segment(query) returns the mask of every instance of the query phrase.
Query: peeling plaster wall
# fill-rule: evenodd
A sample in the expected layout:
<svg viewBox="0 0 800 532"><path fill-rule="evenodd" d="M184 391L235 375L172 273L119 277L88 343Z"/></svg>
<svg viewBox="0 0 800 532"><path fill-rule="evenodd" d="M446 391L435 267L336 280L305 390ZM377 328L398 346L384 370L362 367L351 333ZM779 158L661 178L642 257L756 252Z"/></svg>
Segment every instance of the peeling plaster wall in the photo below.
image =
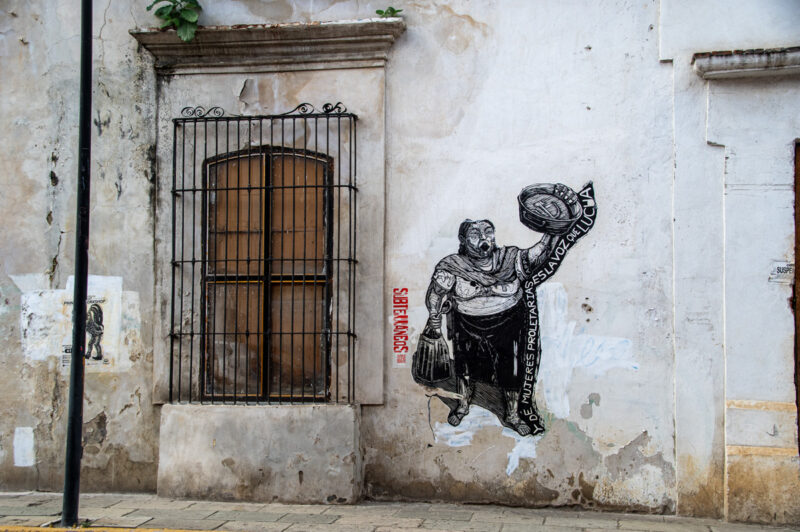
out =
<svg viewBox="0 0 800 532"><path fill-rule="evenodd" d="M672 333L671 296L671 218L672 122L671 66L657 62L657 2L598 4L533 3L504 6L454 3L409 8L409 32L395 47L388 72L389 139L387 233L398 237L387 253L388 286L409 288L409 322L412 347L425 323L424 297L435 262L458 249L456 233L461 220L488 218L495 223L498 244L528 247L539 238L519 223L515 198L523 186L536 182L563 182L577 189L586 181L594 180L599 214L594 229L570 251L556 277L539 289L543 351L536 398L549 430L542 436L523 439L477 408L456 428L446 425L447 409L412 381L408 367L388 369L386 407L365 410L366 481L370 496L502 502L527 506L564 505L673 513L676 499L673 436Z"/></svg>
<svg viewBox="0 0 800 532"><path fill-rule="evenodd" d="M793 143L800 135L795 112L784 112L797 102L798 78L714 82L701 80L690 68L693 53L722 50L796 46L800 13L792 1L776 0L757 4L737 4L735 9L722 11L712 2L662 0L659 21L660 59L673 63L675 104L675 189L674 193L676 410L675 415L679 514L768 522L796 522L798 466L794 390L793 324L790 306L791 284L770 281L777 262L793 262ZM769 477L771 489L760 483Z"/></svg>
<svg viewBox="0 0 800 532"><path fill-rule="evenodd" d="M63 346L70 333L73 264L78 98L79 10L65 4L11 0L0 7L0 68L5 76L0 88L0 111L3 127L0 160L4 191L0 198L4 229L0 238L0 330L5 341L0 349L0 369L3 375L0 419L0 489L62 489L68 373L62 365ZM139 53L127 30L147 17L126 3L96 2L94 22L94 82L92 192L90 264L90 298L96 295L95 282L113 278L116 289L105 293L105 335L102 341L108 364L87 363L82 487L92 490L155 490L158 414L151 401L152 375L153 226L151 196L154 188L153 151L155 132L152 126L154 79L147 57Z"/></svg>
<svg viewBox="0 0 800 532"><path fill-rule="evenodd" d="M363 407L361 415L365 495L377 498L497 502L524 506L569 505L774 522L797 522L797 482L796 425L791 376L793 327L786 300L791 286L767 281L774 262L792 262L791 144L800 135L792 104L797 101L798 80L706 83L691 70L691 54L708 50L794 46L800 14L791 0L776 0L720 11L715 3L684 0L577 2L476 2L445 0L400 4L408 29L392 49L386 72L386 296L396 287L408 288L411 352L426 321L424 294L436 261L457 250L457 225L465 218L488 218L495 222L499 244L529 246L539 238L518 223L515 196L528 183L561 181L575 188L593 179L600 213L595 228L571 251L554 279L539 288L543 353L536 399L546 420L546 434L526 439L503 427L491 413L476 406L457 428L446 424L448 408L412 380L409 367L396 363L392 351L390 301L385 313L383 405ZM222 104L229 113L280 112L291 108L292 94L273 94L275 76L220 76L205 85L174 79L157 88L147 53L138 50L126 30L154 24L141 5L97 4L91 273L122 279L122 291L140 302L122 321L118 356L130 362L124 370L88 372L84 485L89 489L155 489L159 414L150 392L165 376L152 362L166 342L157 252L169 245L154 213L167 195L168 172L156 166L156 105ZM0 9L0 66L15 82L0 84L0 114L6 122L0 165L7 182L0 203L7 227L0 239L0 328L9 340L0 350L0 368L5 376L0 421L0 489L60 489L66 385L57 354L25 356L24 297L61 297L71 270L77 103L78 16L64 6L11 0ZM351 1L232 0L208 2L200 22L208 25L368 18L385 3ZM296 95L319 94L323 86L296 91Z"/></svg>
<svg viewBox="0 0 800 532"><path fill-rule="evenodd" d="M725 372L726 504L730 520L785 523L800 521L800 504L795 497L800 487L794 366L793 291L791 281L775 274L780 265L794 262L794 143L800 135L800 115L784 111L800 100L800 84L796 78L766 82L738 81L709 83L708 141L724 147L725 289L726 368Z"/></svg>

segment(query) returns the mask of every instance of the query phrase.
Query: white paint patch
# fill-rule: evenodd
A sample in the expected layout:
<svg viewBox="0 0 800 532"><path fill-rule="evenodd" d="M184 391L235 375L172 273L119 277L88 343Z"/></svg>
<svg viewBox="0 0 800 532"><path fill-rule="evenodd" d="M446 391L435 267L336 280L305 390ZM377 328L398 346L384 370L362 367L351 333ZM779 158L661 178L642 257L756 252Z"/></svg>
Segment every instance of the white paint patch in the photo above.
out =
<svg viewBox="0 0 800 532"><path fill-rule="evenodd" d="M597 375L601 375L614 368L626 368L638 371L638 365L633 356L630 339L574 334L575 322L567 320L567 294L561 283L545 283L536 289L540 314L540 329L542 333L542 357L539 376L537 382L537 395L543 395L545 404L541 406L558 418L567 418L569 414L568 390L574 369L581 368ZM520 459L525 458L531 459L536 457L536 444L544 436L524 437L503 426L494 414L476 405L471 405L469 414L463 418L459 426L454 427L446 423L437 422L434 426L435 441L444 443L452 447L470 446L475 434L480 430L491 427L502 427L502 436L511 437L517 442L508 455L507 474L511 475L519 466Z"/></svg>
<svg viewBox="0 0 800 532"><path fill-rule="evenodd" d="M10 275L10 277L21 292L27 292L39 290L46 290L50 288L48 278L46 274L32 273L22 274Z"/></svg>
<svg viewBox="0 0 800 532"><path fill-rule="evenodd" d="M503 426L493 413L477 405L471 405L469 414L463 418L459 426L455 427L447 423L436 422L434 428L435 441L444 443L452 447L459 447L471 445L474 435L479 431L491 427L502 427L501 435L514 439L516 443L514 447L508 454L508 464L506 470L507 474L511 474L518 468L520 458L536 458L536 444L542 437L523 437L514 431Z"/></svg>
<svg viewBox="0 0 800 532"><path fill-rule="evenodd" d="M504 427L501 435L515 439L516 443L512 451L508 453L508 462L506 470L507 475L511 475L518 467L520 458L536 458L536 445L543 436L541 435L533 437L524 437L520 435L515 431Z"/></svg>
<svg viewBox="0 0 800 532"><path fill-rule="evenodd" d="M20 329L22 350L26 358L35 361L42 361L51 356L58 356L60 351L60 343L70 324L70 317L66 316L63 311L66 299L66 290L35 290L28 292L22 292L20 302Z"/></svg>
<svg viewBox="0 0 800 532"><path fill-rule="evenodd" d="M576 368L582 368L592 374L600 376L614 368L625 368L638 371L638 364L634 357L630 340L623 338L592 336L585 334L574 334L576 321L568 321L567 302L567 293L560 283L546 283L537 288L542 340L542 356L537 386L538 390L544 397L546 409L559 418L567 418L570 414L568 391L573 372Z"/></svg>
<svg viewBox="0 0 800 532"><path fill-rule="evenodd" d="M13 446L14 450L14 465L18 467L30 467L35 465L34 438L33 427L15 427Z"/></svg>
<svg viewBox="0 0 800 532"><path fill-rule="evenodd" d="M458 447L470 445L475 434L480 430L490 427L502 427L501 423L493 413L479 406L472 404L469 413L464 417L459 425L455 427L447 423L436 422L434 428L435 441L444 443L452 447Z"/></svg>

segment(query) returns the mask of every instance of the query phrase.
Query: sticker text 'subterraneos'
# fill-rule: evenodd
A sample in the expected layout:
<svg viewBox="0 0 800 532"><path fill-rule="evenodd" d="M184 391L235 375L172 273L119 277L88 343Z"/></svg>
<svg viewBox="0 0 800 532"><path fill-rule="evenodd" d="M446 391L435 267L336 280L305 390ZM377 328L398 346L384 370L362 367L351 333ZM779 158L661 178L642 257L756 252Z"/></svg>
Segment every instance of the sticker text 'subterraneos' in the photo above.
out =
<svg viewBox="0 0 800 532"><path fill-rule="evenodd" d="M394 288L392 300L393 344L393 352L395 356L395 361L397 365L404 365L407 363L408 343L408 288Z"/></svg>

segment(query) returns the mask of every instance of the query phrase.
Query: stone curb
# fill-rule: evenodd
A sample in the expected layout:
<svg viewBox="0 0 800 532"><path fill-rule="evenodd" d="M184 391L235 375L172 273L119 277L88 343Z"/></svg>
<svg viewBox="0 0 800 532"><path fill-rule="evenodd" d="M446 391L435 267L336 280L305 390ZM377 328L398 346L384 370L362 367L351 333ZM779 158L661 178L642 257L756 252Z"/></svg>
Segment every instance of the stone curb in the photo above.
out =
<svg viewBox="0 0 800 532"><path fill-rule="evenodd" d="M0 525L0 532L40 532L44 531L51 532L209 532L211 531L175 529L159 528L130 528L108 527L81 527L71 528L49 527L39 527L8 525Z"/></svg>

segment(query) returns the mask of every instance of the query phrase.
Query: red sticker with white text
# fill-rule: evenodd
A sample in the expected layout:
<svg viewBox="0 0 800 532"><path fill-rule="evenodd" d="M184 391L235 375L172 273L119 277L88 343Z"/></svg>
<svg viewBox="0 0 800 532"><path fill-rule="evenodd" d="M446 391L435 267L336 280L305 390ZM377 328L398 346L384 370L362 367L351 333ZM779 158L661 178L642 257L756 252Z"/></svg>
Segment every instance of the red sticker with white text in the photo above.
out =
<svg viewBox="0 0 800 532"><path fill-rule="evenodd" d="M408 288L394 288L392 298L393 350L395 367L404 367L408 365L408 353L409 349L408 342Z"/></svg>

